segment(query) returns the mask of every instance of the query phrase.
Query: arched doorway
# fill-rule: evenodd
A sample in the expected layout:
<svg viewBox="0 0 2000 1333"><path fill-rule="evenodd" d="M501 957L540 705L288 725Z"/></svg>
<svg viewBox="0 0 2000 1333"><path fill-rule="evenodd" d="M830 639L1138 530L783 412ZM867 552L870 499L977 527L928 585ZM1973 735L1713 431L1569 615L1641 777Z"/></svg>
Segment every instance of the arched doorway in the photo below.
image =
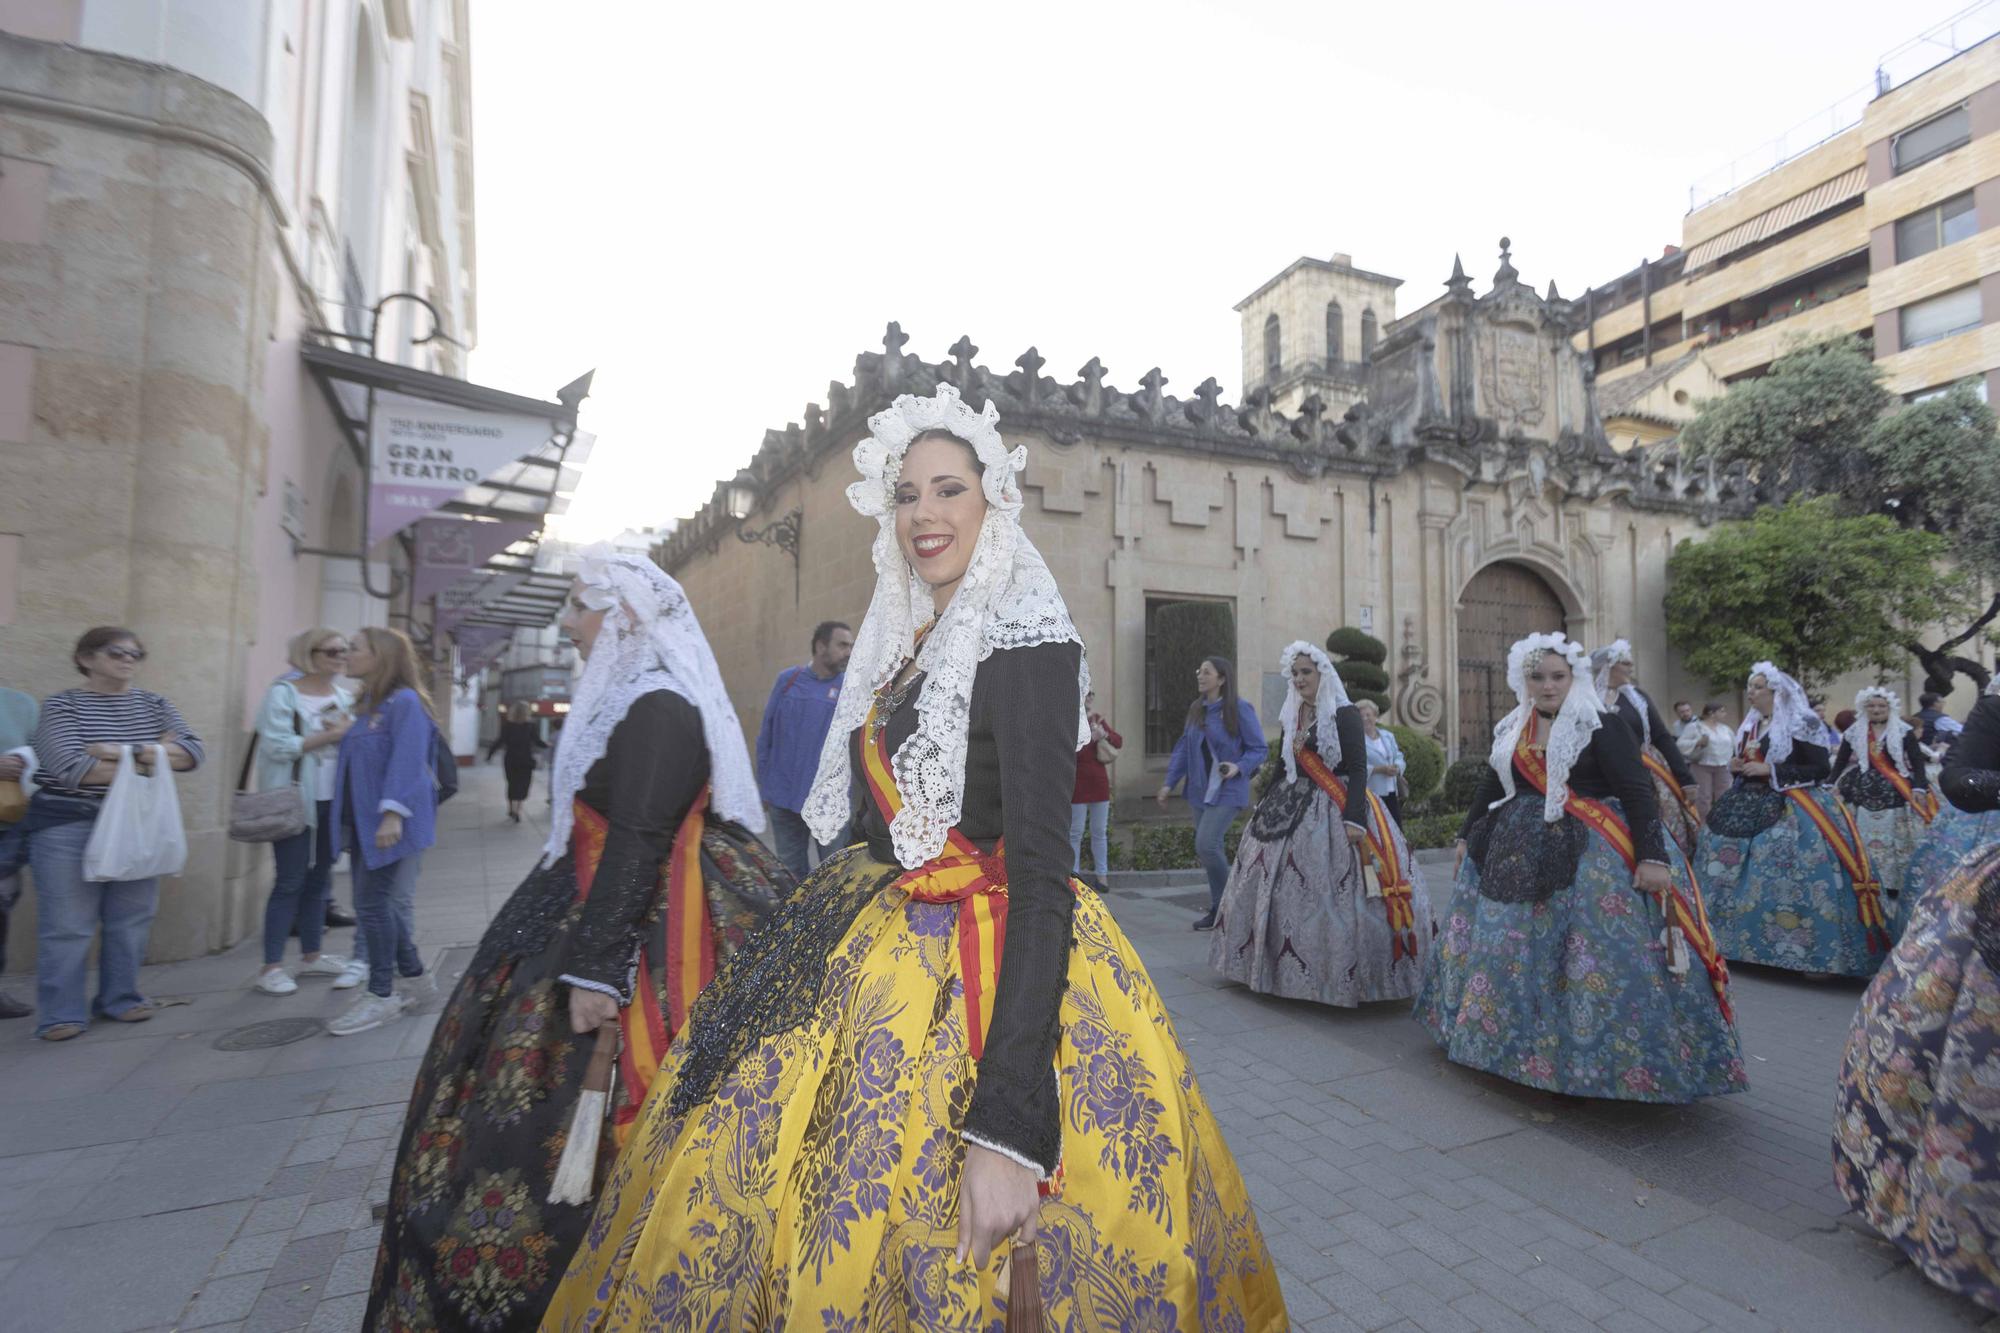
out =
<svg viewBox="0 0 2000 1333"><path fill-rule="evenodd" d="M1531 633L1566 631L1566 616L1562 601L1546 581L1532 569L1519 563L1499 562L1481 569L1468 584L1458 606L1457 656L1458 666L1458 754L1478 756L1490 751L1494 725L1516 705L1506 677L1507 653L1514 642Z"/></svg>

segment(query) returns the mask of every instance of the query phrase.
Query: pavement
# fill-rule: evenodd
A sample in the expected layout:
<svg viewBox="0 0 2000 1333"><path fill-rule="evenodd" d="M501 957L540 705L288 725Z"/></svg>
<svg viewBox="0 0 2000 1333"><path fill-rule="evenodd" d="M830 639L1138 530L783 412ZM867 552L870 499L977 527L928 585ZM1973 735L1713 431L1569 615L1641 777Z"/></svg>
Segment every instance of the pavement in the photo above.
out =
<svg viewBox="0 0 2000 1333"><path fill-rule="evenodd" d="M1752 1085L1748 1093L1677 1108L1593 1102L1538 1093L1444 1063L1400 1003L1347 1012L1255 996L1208 973L1205 937L1187 929L1206 894L1191 884L1114 882L1109 900L1166 1000L1255 1200L1296 1327L1333 1333L1532 1329L1648 1333L2000 1328L2000 1319L1933 1286L1846 1209L1831 1182L1829 1132L1838 1055L1862 987L1740 967L1733 988ZM358 1328L403 1105L438 1007L355 1038L328 1038L316 1027L347 1003L317 978L284 999L249 992L258 950L254 941L213 958L146 968L143 985L155 997L182 1000L145 1025L100 1024L71 1044L34 1043L29 1020L0 1024L0 1327L46 1333L188 1330L342 1333ZM448 986L493 913L527 870L546 831L539 803L523 827L506 823L499 769L480 767L441 814L441 844L428 855L417 897L419 941ZM1422 857L1440 906L1449 868Z"/></svg>

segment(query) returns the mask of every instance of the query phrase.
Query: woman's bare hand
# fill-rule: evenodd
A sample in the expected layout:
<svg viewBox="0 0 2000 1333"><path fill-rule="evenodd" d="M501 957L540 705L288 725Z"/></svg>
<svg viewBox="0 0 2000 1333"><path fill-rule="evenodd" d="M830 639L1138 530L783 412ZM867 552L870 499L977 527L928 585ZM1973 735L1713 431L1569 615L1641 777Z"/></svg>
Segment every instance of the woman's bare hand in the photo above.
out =
<svg viewBox="0 0 2000 1333"><path fill-rule="evenodd" d="M1011 1235L1025 1242L1032 1242L1037 1235L1038 1183L1035 1173L1003 1155L968 1142L959 1187L957 1259L964 1261L969 1255L975 1267L984 1268L993 1250Z"/></svg>
<svg viewBox="0 0 2000 1333"><path fill-rule="evenodd" d="M593 1032L605 1023L617 1021L619 1006L615 998L601 992L579 987L571 987L568 1008L572 1033L583 1035Z"/></svg>

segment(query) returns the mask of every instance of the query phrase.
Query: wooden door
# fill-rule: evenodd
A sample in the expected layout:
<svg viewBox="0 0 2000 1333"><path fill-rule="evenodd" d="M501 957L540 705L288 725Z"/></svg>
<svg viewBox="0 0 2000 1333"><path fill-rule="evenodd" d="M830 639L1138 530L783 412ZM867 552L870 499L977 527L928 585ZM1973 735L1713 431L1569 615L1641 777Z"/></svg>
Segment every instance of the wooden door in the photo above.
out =
<svg viewBox="0 0 2000 1333"><path fill-rule="evenodd" d="M1497 563L1481 570L1468 585L1458 608L1458 756L1483 756L1491 750L1493 728L1517 703L1506 677L1507 654L1514 642L1531 633L1566 631L1566 618L1562 603L1550 586L1532 570L1519 564Z"/></svg>

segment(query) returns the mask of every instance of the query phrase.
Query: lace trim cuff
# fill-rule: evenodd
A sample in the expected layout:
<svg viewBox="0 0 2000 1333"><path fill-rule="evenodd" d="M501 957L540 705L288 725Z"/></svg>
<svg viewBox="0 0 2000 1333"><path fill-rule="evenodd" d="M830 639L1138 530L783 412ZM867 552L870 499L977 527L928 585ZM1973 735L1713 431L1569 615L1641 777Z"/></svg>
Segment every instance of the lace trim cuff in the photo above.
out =
<svg viewBox="0 0 2000 1333"><path fill-rule="evenodd" d="M572 974L559 974L557 980L574 988L591 991L607 995L617 1000L622 1005L626 1002L623 992L607 983L576 976Z"/></svg>
<svg viewBox="0 0 2000 1333"><path fill-rule="evenodd" d="M1022 1167L1036 1173L1038 1182L1045 1183L1051 1179L1053 1172L1043 1167L1026 1156L1006 1146L981 1137L969 1132L964 1132L961 1137L966 1144L979 1146L1002 1156Z"/></svg>

